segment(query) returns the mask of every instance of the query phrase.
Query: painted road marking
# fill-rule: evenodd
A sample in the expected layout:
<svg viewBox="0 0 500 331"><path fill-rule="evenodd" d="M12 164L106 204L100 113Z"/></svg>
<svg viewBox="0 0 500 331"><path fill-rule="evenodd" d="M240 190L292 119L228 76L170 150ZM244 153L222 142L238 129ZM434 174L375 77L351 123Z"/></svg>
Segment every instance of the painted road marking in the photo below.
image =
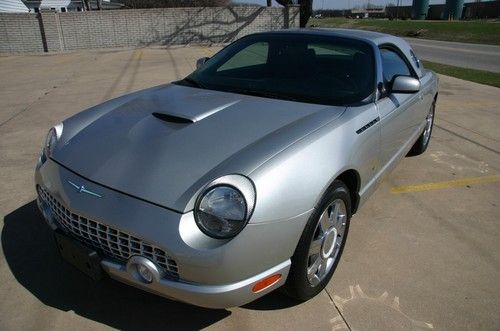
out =
<svg viewBox="0 0 500 331"><path fill-rule="evenodd" d="M134 51L135 55L134 53L135 60L139 61L141 60L143 55L143 51L141 50L137 51L139 50Z"/></svg>
<svg viewBox="0 0 500 331"><path fill-rule="evenodd" d="M500 181L500 175L496 175L492 176L474 177L447 181L438 182L414 185L394 187L390 189L392 193L404 193L424 191L431 190L444 189L454 187L465 186L470 185L491 183Z"/></svg>

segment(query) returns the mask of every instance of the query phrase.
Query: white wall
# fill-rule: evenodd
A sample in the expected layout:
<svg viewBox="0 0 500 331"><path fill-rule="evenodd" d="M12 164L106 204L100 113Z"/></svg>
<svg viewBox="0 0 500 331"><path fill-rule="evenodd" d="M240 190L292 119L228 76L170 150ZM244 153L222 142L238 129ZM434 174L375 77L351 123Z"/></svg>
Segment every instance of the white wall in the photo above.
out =
<svg viewBox="0 0 500 331"><path fill-rule="evenodd" d="M71 1L69 0L42 0L40 4L40 8L42 9L46 9L55 8L55 10L60 11L62 7L67 8L69 5Z"/></svg>
<svg viewBox="0 0 500 331"><path fill-rule="evenodd" d="M25 12L29 12L28 8L27 8L21 0L0 0L0 12L20 12L18 13Z"/></svg>

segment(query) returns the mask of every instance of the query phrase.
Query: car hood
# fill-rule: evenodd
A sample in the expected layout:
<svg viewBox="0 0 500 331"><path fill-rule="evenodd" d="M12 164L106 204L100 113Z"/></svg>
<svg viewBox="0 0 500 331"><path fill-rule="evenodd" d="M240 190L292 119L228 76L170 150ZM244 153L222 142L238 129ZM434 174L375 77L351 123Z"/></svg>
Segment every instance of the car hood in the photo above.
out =
<svg viewBox="0 0 500 331"><path fill-rule="evenodd" d="M311 119L317 114L323 112L321 121L338 117L346 107L330 107L193 88L176 85L165 85L125 96L92 108L65 121L63 135L52 156L54 160L76 173L88 179L111 188L183 213L192 207L193 196L208 182L218 176L230 173L246 174L292 141L305 135L310 129Z"/></svg>

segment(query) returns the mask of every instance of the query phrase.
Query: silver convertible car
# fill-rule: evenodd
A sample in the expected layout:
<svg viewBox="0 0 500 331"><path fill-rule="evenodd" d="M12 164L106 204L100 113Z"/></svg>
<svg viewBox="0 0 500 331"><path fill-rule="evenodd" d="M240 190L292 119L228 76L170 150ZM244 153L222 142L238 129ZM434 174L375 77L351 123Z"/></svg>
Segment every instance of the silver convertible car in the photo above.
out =
<svg viewBox="0 0 500 331"><path fill-rule="evenodd" d="M243 305L281 287L293 298L307 300L320 292L331 279L345 245L351 217L373 192L384 177L405 156L423 153L430 140L439 81L434 73L424 69L408 44L400 38L380 33L351 30L312 30L302 29L253 34L244 37L226 47L211 58L200 59L194 72L182 80L125 95L83 111L50 129L35 172L38 205L45 219L54 230L56 243L62 257L96 280L105 276L172 299L204 307L219 308Z"/></svg>

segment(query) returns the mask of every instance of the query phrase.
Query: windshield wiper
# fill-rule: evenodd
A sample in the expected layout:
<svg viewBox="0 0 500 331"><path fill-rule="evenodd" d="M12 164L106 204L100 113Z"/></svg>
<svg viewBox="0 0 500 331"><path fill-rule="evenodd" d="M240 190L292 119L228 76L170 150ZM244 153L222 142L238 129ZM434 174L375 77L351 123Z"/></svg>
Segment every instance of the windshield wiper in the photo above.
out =
<svg viewBox="0 0 500 331"><path fill-rule="evenodd" d="M271 98L276 99L280 99L294 101L300 101L300 99L290 96L266 91L250 90L244 89L242 90L235 90L234 93L239 93L244 94L261 97Z"/></svg>
<svg viewBox="0 0 500 331"><path fill-rule="evenodd" d="M196 80L188 76L183 79L179 81L177 82L179 83L184 84L188 83L186 84L193 87L204 88L204 89L206 88L203 84Z"/></svg>

